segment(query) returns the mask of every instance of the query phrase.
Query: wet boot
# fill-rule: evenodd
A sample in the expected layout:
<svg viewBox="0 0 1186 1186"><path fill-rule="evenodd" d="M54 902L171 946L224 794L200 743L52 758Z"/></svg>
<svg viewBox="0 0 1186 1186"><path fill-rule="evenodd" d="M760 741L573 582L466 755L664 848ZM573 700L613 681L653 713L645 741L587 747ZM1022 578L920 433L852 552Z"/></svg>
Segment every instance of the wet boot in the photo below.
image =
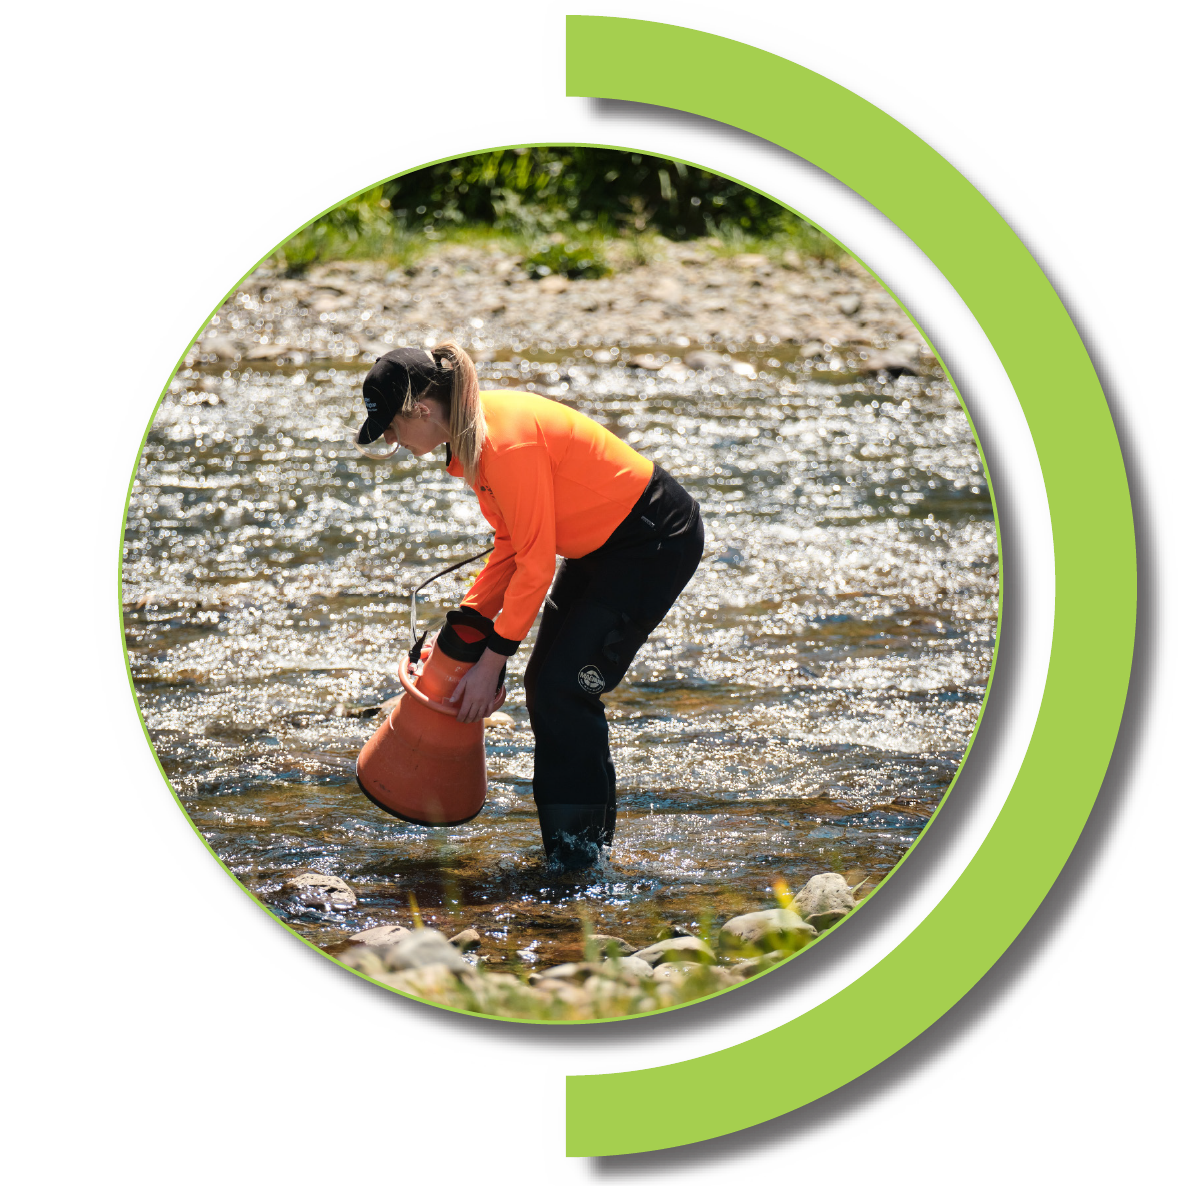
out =
<svg viewBox="0 0 1186 1186"><path fill-rule="evenodd" d="M597 862L602 846L607 843L606 808L604 804L539 804L538 811L541 834L548 862L567 872L588 868Z"/></svg>

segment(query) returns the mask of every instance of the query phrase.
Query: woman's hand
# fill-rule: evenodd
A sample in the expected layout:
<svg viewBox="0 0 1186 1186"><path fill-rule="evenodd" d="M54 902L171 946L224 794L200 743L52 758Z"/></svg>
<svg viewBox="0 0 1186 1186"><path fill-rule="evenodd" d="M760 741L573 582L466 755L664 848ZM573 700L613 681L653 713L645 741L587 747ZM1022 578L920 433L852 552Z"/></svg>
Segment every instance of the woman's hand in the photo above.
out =
<svg viewBox="0 0 1186 1186"><path fill-rule="evenodd" d="M506 660L502 656L486 649L479 659L461 679L449 700L449 704L458 706L457 720L462 724L484 719L493 711L498 692L498 679Z"/></svg>

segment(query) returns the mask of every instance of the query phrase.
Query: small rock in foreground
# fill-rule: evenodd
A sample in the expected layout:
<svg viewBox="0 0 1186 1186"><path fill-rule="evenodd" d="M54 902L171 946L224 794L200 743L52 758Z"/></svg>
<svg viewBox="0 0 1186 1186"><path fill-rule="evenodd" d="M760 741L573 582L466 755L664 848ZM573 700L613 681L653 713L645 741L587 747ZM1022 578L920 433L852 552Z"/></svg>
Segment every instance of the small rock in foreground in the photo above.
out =
<svg viewBox="0 0 1186 1186"><path fill-rule="evenodd" d="M438 931L426 929L416 931L384 951L385 962L394 970L401 971L438 964L452 970L468 970L470 966L462 957L457 948Z"/></svg>
<svg viewBox="0 0 1186 1186"><path fill-rule="evenodd" d="M681 984L691 979L699 977L711 985L711 992L741 982L746 977L730 968L711 966L692 961L675 961L661 964L654 969L653 980L658 983L668 981Z"/></svg>
<svg viewBox="0 0 1186 1186"><path fill-rule="evenodd" d="M722 947L736 949L751 947L768 948L774 947L791 950L798 950L817 935L817 931L793 911L782 909L771 909L738 916L728 921L721 930L720 939Z"/></svg>
<svg viewBox="0 0 1186 1186"><path fill-rule="evenodd" d="M729 970L746 979L750 978L764 971L787 958L789 953L785 951L772 951L764 954L758 958L746 959L730 966Z"/></svg>
<svg viewBox="0 0 1186 1186"><path fill-rule="evenodd" d="M600 973L602 969L600 965L586 962L569 962L551 967L541 972L530 975L528 980L529 984L535 985L542 981L561 979L582 982L590 976Z"/></svg>
<svg viewBox="0 0 1186 1186"><path fill-rule="evenodd" d="M400 925L385 925L358 932L350 936L348 941L352 944L374 947L388 946L398 942L412 933L409 929Z"/></svg>
<svg viewBox="0 0 1186 1186"><path fill-rule="evenodd" d="M460 951L468 952L477 948L481 942L481 935L474 928L468 928L449 938L449 942Z"/></svg>
<svg viewBox="0 0 1186 1186"><path fill-rule="evenodd" d="M594 933L589 937L597 953L602 959L607 958L611 943L615 945L619 954L623 956L632 956L638 951L637 947L618 937L600 933Z"/></svg>
<svg viewBox="0 0 1186 1186"><path fill-rule="evenodd" d="M652 966L634 954L620 958L610 958L599 967L602 975L612 976L623 975L644 979L649 978L652 973Z"/></svg>
<svg viewBox="0 0 1186 1186"><path fill-rule="evenodd" d="M376 978L393 988L429 1000L445 997L456 989L456 980L451 970L442 964L436 963Z"/></svg>
<svg viewBox="0 0 1186 1186"><path fill-rule="evenodd" d="M821 931L833 925L856 907L856 901L844 876L838 873L827 873L813 876L799 893L795 895L794 903L806 923Z"/></svg>
<svg viewBox="0 0 1186 1186"><path fill-rule="evenodd" d="M653 967L665 962L684 960L692 960L707 964L715 963L715 955L707 943L697 937L685 936L658 942L637 952L635 956Z"/></svg>

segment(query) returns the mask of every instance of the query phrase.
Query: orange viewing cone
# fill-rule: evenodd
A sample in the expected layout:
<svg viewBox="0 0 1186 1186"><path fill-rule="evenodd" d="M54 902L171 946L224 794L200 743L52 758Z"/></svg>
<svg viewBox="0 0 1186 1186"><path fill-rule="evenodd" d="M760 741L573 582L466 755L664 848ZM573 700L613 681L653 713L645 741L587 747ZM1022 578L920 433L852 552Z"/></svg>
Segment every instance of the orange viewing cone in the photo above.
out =
<svg viewBox="0 0 1186 1186"><path fill-rule="evenodd" d="M485 634L474 626L453 621L455 610L438 636L421 674L412 678L407 655L401 659L398 672L405 693L362 750L356 762L356 778L364 794L384 811L412 823L433 826L456 826L476 817L484 805L487 789L483 720L461 725L456 719L457 709L447 703L457 684L485 649Z"/></svg>

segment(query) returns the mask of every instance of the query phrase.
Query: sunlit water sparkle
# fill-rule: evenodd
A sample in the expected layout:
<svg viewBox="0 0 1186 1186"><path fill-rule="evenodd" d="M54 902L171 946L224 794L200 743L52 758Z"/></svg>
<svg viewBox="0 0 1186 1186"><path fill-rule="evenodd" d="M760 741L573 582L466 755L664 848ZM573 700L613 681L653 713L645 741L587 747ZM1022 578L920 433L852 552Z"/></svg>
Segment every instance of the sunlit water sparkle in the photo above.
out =
<svg viewBox="0 0 1186 1186"><path fill-rule="evenodd" d="M125 545L124 596L128 646L140 704L158 756L195 825L239 880L300 933L331 951L363 927L410 921L409 891L430 924L478 927L489 962L543 965L578 955L582 911L600 929L649 942L661 926L767 907L774 876L797 886L817 871L863 869L873 885L904 855L943 796L966 749L984 696L997 624L997 551L990 503L969 423L941 375L882 382L796 366L790 350L774 370L755 347L752 378L732 367L651 373L588 361L576 351L482 364L484 387L531 384L600 420L674 474L701 502L708 540L702 567L607 704L619 785L619 835L610 856L593 873L557 878L544 868L530 789L532 744L519 685L529 646L511 661L508 706L518 728L488 732L490 798L471 824L445 831L410 826L382 813L357 791L352 762L378 721L372 710L399 690L393 671L407 636L407 591L437 569L487 545L490 536L472 494L433 460L373 463L343 442L360 417L363 364L233 371L220 381L214 400L188 382L175 383L152 425L133 491ZM303 906L277 892L286 876L303 868L340 875L359 893L358 909L340 914ZM428 620L457 603L477 567L437 581L424 605Z"/></svg>

